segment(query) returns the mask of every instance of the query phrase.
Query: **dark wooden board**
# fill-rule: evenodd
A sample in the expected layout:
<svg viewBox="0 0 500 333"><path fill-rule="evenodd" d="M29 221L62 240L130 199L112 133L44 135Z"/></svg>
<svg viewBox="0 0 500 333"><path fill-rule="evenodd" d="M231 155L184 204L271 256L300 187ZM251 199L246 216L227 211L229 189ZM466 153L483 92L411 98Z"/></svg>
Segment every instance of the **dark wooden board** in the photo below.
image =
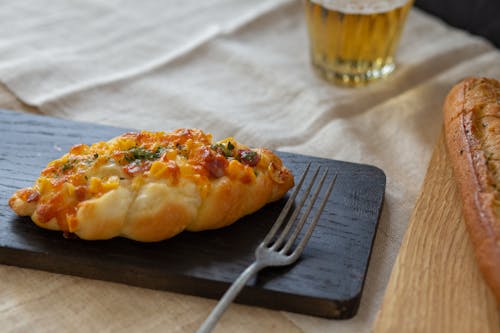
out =
<svg viewBox="0 0 500 333"><path fill-rule="evenodd" d="M88 241L64 238L60 232L48 231L37 227L27 218L16 217L6 202L16 189L31 186L41 171L50 160L60 157L73 144L107 140L127 130L117 128L0 110L0 263L129 284L143 287L166 290L214 298L218 298L253 259L254 249L267 232L284 204L284 199L268 205L259 211L223 229L195 233L185 232L171 239L156 243L141 243L121 238L104 241ZM262 271L245 288L236 301L241 303L331 318L350 318L357 312L385 191L385 174L377 167L279 152L285 164L298 176L307 164L326 166L338 175L335 187L313 235L301 258L296 264L282 268L269 268Z"/></svg>

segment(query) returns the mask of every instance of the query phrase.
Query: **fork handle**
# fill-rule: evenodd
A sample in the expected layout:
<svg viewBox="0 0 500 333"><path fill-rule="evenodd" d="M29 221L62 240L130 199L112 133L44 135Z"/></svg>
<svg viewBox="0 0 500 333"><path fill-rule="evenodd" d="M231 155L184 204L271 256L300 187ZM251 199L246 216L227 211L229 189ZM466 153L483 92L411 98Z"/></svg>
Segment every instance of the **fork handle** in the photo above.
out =
<svg viewBox="0 0 500 333"><path fill-rule="evenodd" d="M256 262L254 262L243 271L230 287L224 294L210 314L198 330L197 333L206 333L211 332L225 311L231 303L236 297L245 285L249 279L264 267L264 266Z"/></svg>

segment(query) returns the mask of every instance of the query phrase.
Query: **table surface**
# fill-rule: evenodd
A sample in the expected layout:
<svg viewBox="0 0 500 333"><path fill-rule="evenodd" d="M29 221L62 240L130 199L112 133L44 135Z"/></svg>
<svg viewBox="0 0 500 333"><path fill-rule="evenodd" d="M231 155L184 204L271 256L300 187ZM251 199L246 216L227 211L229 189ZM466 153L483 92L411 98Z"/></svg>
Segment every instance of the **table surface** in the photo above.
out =
<svg viewBox="0 0 500 333"><path fill-rule="evenodd" d="M359 89L350 89L331 85L318 78L311 70L302 2L298 0L230 0L213 0L202 3L195 0L184 1L183 6L153 0L113 2L109 3L53 1L51 5L31 0L5 2L0 15L6 29L0 31L0 82L0 108L41 114L126 128L165 130L181 127L200 127L219 138L233 135L242 141L284 151L377 166L387 174L386 195L358 314L350 320L332 320L241 305L231 306L216 330L224 332L369 332L383 303L380 325L400 309L393 296L407 291L392 283L384 296L408 223L414 228L419 225L410 220L442 123L441 106L450 88L465 76L500 77L500 52L486 41L449 26L415 8L411 10L397 53L397 70L388 78ZM109 331L193 332L216 304L213 300L107 282L0 265L0 325L6 332ZM412 280L406 265L398 265L392 277ZM385 327L406 328L406 322L392 321ZM474 321L472 312L460 318L466 321ZM417 304L425 309L430 297ZM443 316L442 323L454 317ZM412 249L409 241L402 246Z"/></svg>
<svg viewBox="0 0 500 333"><path fill-rule="evenodd" d="M500 313L493 294L486 284L477 266L472 245L461 212L460 195L454 179L445 144L444 133L442 133L436 145L424 182L390 278L379 315L374 328L374 333L389 332L400 332L401 327L405 327L405 332L500 332Z"/></svg>
<svg viewBox="0 0 500 333"><path fill-rule="evenodd" d="M459 193L453 178L446 151L443 133L437 143L423 184L387 288L380 312L373 328L373 332L400 332L403 326L406 332L500 332L500 310L477 268L473 252L460 211ZM253 332L256 326L247 324L254 318L258 318L260 331L293 332L303 332L300 326L291 321L281 312L240 305L234 305L218 326L216 331L225 332ZM37 109L22 103L4 86L0 85L0 108L10 109L24 112L37 113ZM194 331L215 301L192 297L203 309L182 327L182 331ZM442 201L443 192L447 199ZM316 330L323 331L319 325Z"/></svg>

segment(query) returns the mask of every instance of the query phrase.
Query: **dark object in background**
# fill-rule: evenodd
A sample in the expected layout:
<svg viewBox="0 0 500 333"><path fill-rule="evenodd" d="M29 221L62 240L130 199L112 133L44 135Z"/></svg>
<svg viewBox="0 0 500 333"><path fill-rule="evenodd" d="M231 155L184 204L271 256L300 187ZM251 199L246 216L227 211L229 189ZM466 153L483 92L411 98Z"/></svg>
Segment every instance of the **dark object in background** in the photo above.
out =
<svg viewBox="0 0 500 333"><path fill-rule="evenodd" d="M454 26L468 31L474 34L482 36L488 39L498 48L500 48L500 0L416 0L415 5L419 8L427 12L440 18L447 23Z"/></svg>

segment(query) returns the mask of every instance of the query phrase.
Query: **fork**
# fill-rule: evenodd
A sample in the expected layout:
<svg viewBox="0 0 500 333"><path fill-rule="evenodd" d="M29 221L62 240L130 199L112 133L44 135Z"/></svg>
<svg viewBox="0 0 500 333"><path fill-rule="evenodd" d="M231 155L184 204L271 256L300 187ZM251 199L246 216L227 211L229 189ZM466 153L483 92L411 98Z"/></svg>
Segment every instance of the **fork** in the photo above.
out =
<svg viewBox="0 0 500 333"><path fill-rule="evenodd" d="M291 235L289 234L313 187L316 182L320 167L317 167L315 172L299 203L294 210L287 223L280 234L275 241L273 241L278 231L288 215L291 208L305 180L310 168L310 162L304 171L298 184L285 205L276 221L264 239L255 250L255 259L253 263L245 269L225 293L207 318L196 333L206 333L211 332L230 304L236 297L243 288L248 280L262 269L266 267L277 266L284 266L292 264L299 258L312 234L329 197L332 191L337 175L334 176L330 183L318 208L314 217L301 240L295 249L291 249L300 232L303 228L317 198L320 193L328 173L328 167L323 173L310 200L308 205Z"/></svg>

